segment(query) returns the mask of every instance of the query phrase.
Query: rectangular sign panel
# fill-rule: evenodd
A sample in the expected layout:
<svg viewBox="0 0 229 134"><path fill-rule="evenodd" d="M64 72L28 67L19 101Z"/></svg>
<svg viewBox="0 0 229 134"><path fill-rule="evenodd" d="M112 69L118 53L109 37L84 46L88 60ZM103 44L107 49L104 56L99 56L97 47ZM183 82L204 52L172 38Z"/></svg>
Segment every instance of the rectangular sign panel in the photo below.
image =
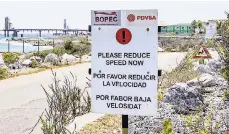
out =
<svg viewBox="0 0 229 134"><path fill-rule="evenodd" d="M91 25L94 26L98 25L103 26L120 26L121 24L121 11L119 10L92 10L91 13Z"/></svg>
<svg viewBox="0 0 229 134"><path fill-rule="evenodd" d="M206 25L206 33L205 37L208 38L212 38L217 32L217 25L215 21L210 21L208 25Z"/></svg>
<svg viewBox="0 0 229 134"><path fill-rule="evenodd" d="M92 26L92 39L93 43L92 48L92 96L92 112L97 113L122 114L125 115L140 115L151 116L156 115L157 111L157 98L158 68L157 64L158 52L158 39L157 22L153 22L150 26L128 26L124 27L118 26L113 27L103 26Z"/></svg>
<svg viewBox="0 0 229 134"><path fill-rule="evenodd" d="M152 26L157 25L158 15L158 11L156 10L127 10L126 13L126 18L125 16L126 21L126 25L131 26Z"/></svg>

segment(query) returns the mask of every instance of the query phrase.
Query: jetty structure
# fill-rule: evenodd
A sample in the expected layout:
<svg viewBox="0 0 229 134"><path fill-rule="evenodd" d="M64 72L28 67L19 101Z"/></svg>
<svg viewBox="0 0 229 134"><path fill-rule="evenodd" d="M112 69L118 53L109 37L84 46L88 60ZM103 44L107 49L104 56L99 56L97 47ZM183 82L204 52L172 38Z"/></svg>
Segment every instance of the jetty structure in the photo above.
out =
<svg viewBox="0 0 229 134"><path fill-rule="evenodd" d="M0 31L4 31L4 37L8 37L10 36L10 32L13 32L12 36L14 37L18 37L18 32L23 32L28 31L35 32L39 32L39 37L43 36L42 35L42 32L46 31L47 32L57 32L54 34L58 35L59 32L63 33L65 35L69 34L67 33L72 33L76 35L78 35L80 33L84 32L88 32L88 29L69 29L68 25L67 24L66 19L64 19L64 25L63 29L49 29L45 28L41 29L29 28L30 29L26 28L13 28L12 26L12 22L11 22L9 17L5 17L5 25L4 29L0 30ZM21 37L23 37L23 34L21 34Z"/></svg>

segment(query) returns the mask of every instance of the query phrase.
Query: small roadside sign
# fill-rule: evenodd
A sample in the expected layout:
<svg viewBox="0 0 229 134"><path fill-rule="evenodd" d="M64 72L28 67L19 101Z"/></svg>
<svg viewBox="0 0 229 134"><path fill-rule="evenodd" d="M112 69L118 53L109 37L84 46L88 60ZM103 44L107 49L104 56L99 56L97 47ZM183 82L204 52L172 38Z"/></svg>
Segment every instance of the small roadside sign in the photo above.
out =
<svg viewBox="0 0 229 134"><path fill-rule="evenodd" d="M197 49L194 54L193 59L210 59L213 57L211 55L205 46L201 45L197 48Z"/></svg>
<svg viewBox="0 0 229 134"><path fill-rule="evenodd" d="M131 26L127 25L125 21L121 21L125 24L118 26L92 26L92 38L93 42L92 49L92 79L91 83L92 87L91 91L92 95L92 112L94 113L132 115L155 116L157 112L157 106L158 70L157 62L158 54L158 41L157 20L153 20L156 21L146 26L146 23L140 23L143 25ZM157 15L157 10L148 10L146 16L151 12L151 14ZM125 11L122 18L127 18ZM130 20L134 18L129 17Z"/></svg>
<svg viewBox="0 0 229 134"><path fill-rule="evenodd" d="M212 20L210 20L206 25L206 31L205 38L213 38L214 36L215 34L216 36L217 30L217 25L216 21Z"/></svg>

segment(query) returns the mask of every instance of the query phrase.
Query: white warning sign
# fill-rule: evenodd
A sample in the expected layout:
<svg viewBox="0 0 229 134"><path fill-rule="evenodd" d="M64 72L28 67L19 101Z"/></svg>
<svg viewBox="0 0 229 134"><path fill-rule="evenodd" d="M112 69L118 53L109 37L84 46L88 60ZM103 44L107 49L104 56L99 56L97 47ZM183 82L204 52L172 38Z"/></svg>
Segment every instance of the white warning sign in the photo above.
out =
<svg viewBox="0 0 229 134"><path fill-rule="evenodd" d="M157 86L158 80L157 76L158 72L157 61L158 56L157 55L158 44L157 29L157 25L152 26L129 26L124 28L119 26L113 27L106 27L92 26L92 41L93 39L92 53L92 112L97 113L122 114L125 115L140 115L151 116L156 115L157 111Z"/></svg>

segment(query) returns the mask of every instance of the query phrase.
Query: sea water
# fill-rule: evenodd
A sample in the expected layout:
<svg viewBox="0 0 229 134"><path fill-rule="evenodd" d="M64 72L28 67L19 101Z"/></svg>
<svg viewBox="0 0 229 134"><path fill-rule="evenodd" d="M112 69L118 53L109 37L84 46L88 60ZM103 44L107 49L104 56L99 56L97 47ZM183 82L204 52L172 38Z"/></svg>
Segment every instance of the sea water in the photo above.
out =
<svg viewBox="0 0 229 134"><path fill-rule="evenodd" d="M8 42L4 39L0 39L0 52L8 52L8 50L11 52L21 52L19 53L23 52L23 43L10 42L8 45ZM38 46L34 46L28 43L25 43L24 46L24 52L31 52L38 51ZM51 49L54 47L50 46L39 46L39 50L41 51L44 50Z"/></svg>
<svg viewBox="0 0 229 134"><path fill-rule="evenodd" d="M7 41L6 40L6 39L10 39L12 38L12 34L10 34L10 37L4 37L3 33L0 33L0 52L8 52L8 48L10 52L23 52L23 45L22 43L10 42L9 46ZM34 46L28 43L25 43L24 46L24 52L31 52L38 51L38 46ZM29 38L38 38L38 34L36 33L32 34L30 33L26 33L22 35L24 36L22 37ZM50 38L55 37L50 33L51 34L45 33L41 35L43 36L41 37L46 38ZM52 46L39 46L39 50L41 50L52 49ZM19 39L20 38L20 34L18 34Z"/></svg>

